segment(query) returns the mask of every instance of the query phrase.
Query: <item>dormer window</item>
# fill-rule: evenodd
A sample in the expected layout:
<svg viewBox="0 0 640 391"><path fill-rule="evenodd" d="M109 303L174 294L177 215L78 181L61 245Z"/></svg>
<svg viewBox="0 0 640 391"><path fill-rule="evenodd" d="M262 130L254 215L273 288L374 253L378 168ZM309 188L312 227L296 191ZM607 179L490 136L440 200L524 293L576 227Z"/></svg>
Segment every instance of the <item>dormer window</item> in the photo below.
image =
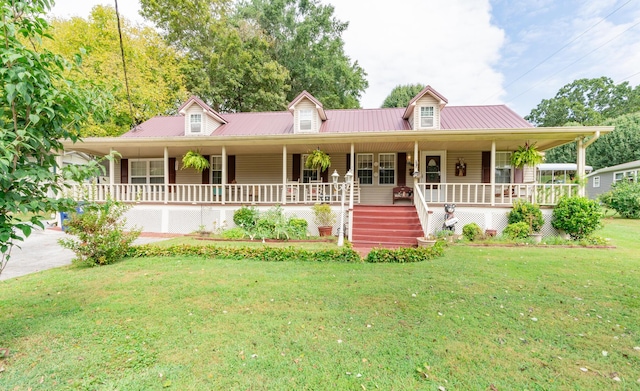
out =
<svg viewBox="0 0 640 391"><path fill-rule="evenodd" d="M302 131L311 131L312 129L312 110L308 109L301 109L299 113L299 130Z"/></svg>
<svg viewBox="0 0 640 391"><path fill-rule="evenodd" d="M434 127L434 107L432 106L422 106L424 107L420 107L420 127L423 128L430 128Z"/></svg>
<svg viewBox="0 0 640 391"><path fill-rule="evenodd" d="M201 133L202 125L202 115L200 114L190 114L190 132L193 133Z"/></svg>

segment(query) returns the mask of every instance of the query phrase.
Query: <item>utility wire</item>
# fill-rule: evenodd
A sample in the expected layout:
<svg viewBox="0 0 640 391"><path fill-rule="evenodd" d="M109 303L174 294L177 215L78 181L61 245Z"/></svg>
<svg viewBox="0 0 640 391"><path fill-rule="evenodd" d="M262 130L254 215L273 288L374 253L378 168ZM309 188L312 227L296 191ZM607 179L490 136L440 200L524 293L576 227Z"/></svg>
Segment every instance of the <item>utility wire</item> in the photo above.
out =
<svg viewBox="0 0 640 391"><path fill-rule="evenodd" d="M599 21L591 26L580 34L564 45L555 51L544 59L528 70L513 80L503 87L505 89L524 77L556 55L576 41L588 32L603 22L622 8L631 2L633 0L629 0L617 8L604 17ZM499 92L490 96L483 101L483 103L496 96L500 94Z"/></svg>
<svg viewBox="0 0 640 391"><path fill-rule="evenodd" d="M126 64L123 44L123 40L120 20L118 8L118 1L114 0L115 2L115 6L117 21L121 54L124 74L127 95L132 123L132 128L135 128L136 124L136 121L133 113L133 109L128 80Z"/></svg>
<svg viewBox="0 0 640 391"><path fill-rule="evenodd" d="M552 77L570 67L581 60L598 50L612 41L618 38L628 31L637 26L640 25L640 22L638 22L607 41L601 45L595 48L583 56L572 62L566 66L558 70L554 73L550 75L546 78L524 91L512 98L506 103L510 103L514 100L546 81L548 81Z"/></svg>

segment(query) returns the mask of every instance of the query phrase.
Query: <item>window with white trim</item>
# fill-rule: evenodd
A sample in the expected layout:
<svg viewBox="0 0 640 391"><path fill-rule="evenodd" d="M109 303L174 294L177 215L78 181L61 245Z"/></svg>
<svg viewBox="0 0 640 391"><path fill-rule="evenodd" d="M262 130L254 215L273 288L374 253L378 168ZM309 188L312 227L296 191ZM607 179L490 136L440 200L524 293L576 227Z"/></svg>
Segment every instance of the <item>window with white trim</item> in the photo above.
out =
<svg viewBox="0 0 640 391"><path fill-rule="evenodd" d="M129 160L129 170L130 174L129 183L134 184L164 184L164 161L161 159L145 159L143 160Z"/></svg>
<svg viewBox="0 0 640 391"><path fill-rule="evenodd" d="M434 127L434 107L432 106L423 106L421 107L420 108L420 128L430 128Z"/></svg>
<svg viewBox="0 0 640 391"><path fill-rule="evenodd" d="M393 153L380 153L379 156L379 184L395 184L395 169L396 155Z"/></svg>
<svg viewBox="0 0 640 391"><path fill-rule="evenodd" d="M373 154L357 154L356 159L357 175L360 184L373 184Z"/></svg>
<svg viewBox="0 0 640 391"><path fill-rule="evenodd" d="M495 163L495 183L511 183L511 152L496 152Z"/></svg>
<svg viewBox="0 0 640 391"><path fill-rule="evenodd" d="M311 169L306 167L305 162L306 162L309 155L304 153L301 157L301 161L303 169L302 170L302 179L303 183L316 182L318 181L320 177L319 173L319 169Z"/></svg>
<svg viewBox="0 0 640 391"><path fill-rule="evenodd" d="M190 132L193 133L201 133L202 127L202 114L190 114Z"/></svg>
<svg viewBox="0 0 640 391"><path fill-rule="evenodd" d="M593 179L592 186L595 188L599 188L600 186L600 176L595 176L591 179Z"/></svg>
<svg viewBox="0 0 640 391"><path fill-rule="evenodd" d="M620 181L624 179L630 182L636 182L638 179L639 174L640 176L640 170L629 170L631 171L617 172L614 175L614 182L616 182Z"/></svg>
<svg viewBox="0 0 640 391"><path fill-rule="evenodd" d="M211 163L210 168L212 177L211 184L222 184L222 155L212 155L211 158Z"/></svg>
<svg viewBox="0 0 640 391"><path fill-rule="evenodd" d="M310 109L301 109L299 112L299 130L302 131L311 131L312 129L312 110Z"/></svg>

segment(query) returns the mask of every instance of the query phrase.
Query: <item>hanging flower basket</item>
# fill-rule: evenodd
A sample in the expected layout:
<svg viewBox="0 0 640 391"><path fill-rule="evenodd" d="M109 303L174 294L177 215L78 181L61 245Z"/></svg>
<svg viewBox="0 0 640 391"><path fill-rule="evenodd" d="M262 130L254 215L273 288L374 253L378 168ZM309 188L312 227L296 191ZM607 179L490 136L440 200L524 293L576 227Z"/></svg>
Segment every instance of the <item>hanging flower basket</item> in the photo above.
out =
<svg viewBox="0 0 640 391"><path fill-rule="evenodd" d="M313 169L315 170L319 169L323 172L329 168L331 164L331 160L330 156L320 149L316 149L309 152L309 154L305 162L305 167L309 169Z"/></svg>
<svg viewBox="0 0 640 391"><path fill-rule="evenodd" d="M519 146L517 150L512 153L511 158L511 165L516 168L520 169L526 166L534 166L543 162L543 157L536 147L536 143L530 144L527 141L523 146Z"/></svg>
<svg viewBox="0 0 640 391"><path fill-rule="evenodd" d="M199 152L190 150L183 156L182 161L183 169L188 168L192 168L199 172L201 172L206 169L210 167L209 161L205 158Z"/></svg>

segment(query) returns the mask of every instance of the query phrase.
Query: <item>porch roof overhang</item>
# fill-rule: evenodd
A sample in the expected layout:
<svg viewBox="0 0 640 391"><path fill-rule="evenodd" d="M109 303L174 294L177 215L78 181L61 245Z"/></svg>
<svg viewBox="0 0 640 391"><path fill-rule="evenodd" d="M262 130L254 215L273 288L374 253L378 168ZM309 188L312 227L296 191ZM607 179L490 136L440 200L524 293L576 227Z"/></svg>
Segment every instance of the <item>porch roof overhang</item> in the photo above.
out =
<svg viewBox="0 0 640 391"><path fill-rule="evenodd" d="M438 150L483 151L490 150L492 142L496 142L496 151L513 151L524 142L537 143L538 148L542 151L583 138L610 133L615 128L610 126L590 126L588 127L549 127L500 129L430 130L426 131L406 130L393 130L376 132L297 134L242 136L217 136L213 137L195 136L132 138L113 137L97 138L86 138L75 144L70 141L63 141L65 150L73 150L100 156L108 154L111 149L117 151L124 157L155 157L163 155L164 148L168 147L172 155L183 154L192 149L197 149L204 154L220 154L224 145L228 154L250 154L281 153L283 144L287 146L288 153L305 153L310 149L319 147L328 153L348 153L353 142L356 151L412 151L417 140L420 150Z"/></svg>

